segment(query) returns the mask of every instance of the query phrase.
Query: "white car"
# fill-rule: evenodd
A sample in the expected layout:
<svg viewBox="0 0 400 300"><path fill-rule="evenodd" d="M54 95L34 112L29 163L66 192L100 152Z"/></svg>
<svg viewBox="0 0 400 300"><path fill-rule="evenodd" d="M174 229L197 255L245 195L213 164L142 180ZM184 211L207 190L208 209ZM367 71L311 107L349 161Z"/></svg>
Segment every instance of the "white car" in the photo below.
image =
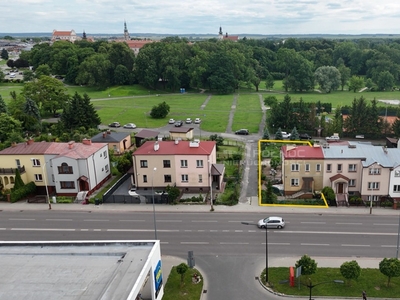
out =
<svg viewBox="0 0 400 300"><path fill-rule="evenodd" d="M137 194L136 189L136 185L134 184L132 184L128 192L129 195L132 196L139 196L139 194Z"/></svg>
<svg viewBox="0 0 400 300"><path fill-rule="evenodd" d="M172 118L170 119L169 119L168 123L171 124L175 124L176 121Z"/></svg>
<svg viewBox="0 0 400 300"><path fill-rule="evenodd" d="M131 129L135 129L136 127L137 126L133 123L128 123L123 126L125 128Z"/></svg>
<svg viewBox="0 0 400 300"><path fill-rule="evenodd" d="M187 124L191 124L192 123L192 119L191 118L187 118L185 122Z"/></svg>
<svg viewBox="0 0 400 300"><path fill-rule="evenodd" d="M281 229L285 227L285 222L283 218L274 216L259 220L257 226L260 228L276 228Z"/></svg>
<svg viewBox="0 0 400 300"><path fill-rule="evenodd" d="M289 139L291 137L291 133L289 133L282 131L282 135L283 139Z"/></svg>
<svg viewBox="0 0 400 300"><path fill-rule="evenodd" d="M196 118L194 122L196 124L200 124L201 123L201 119L200 118Z"/></svg>

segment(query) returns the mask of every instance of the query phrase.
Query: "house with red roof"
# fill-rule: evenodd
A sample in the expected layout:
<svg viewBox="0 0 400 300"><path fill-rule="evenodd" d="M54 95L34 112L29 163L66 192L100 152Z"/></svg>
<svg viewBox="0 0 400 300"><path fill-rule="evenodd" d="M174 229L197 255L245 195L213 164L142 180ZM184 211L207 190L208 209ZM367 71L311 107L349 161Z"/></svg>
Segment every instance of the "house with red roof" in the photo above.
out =
<svg viewBox="0 0 400 300"><path fill-rule="evenodd" d="M133 183L140 189L165 189L168 185L177 187L185 192L208 192L212 186L212 190L223 190L223 180L225 169L225 165L216 163L216 141L185 141L177 140L175 141L147 141L138 149L133 154Z"/></svg>
<svg viewBox="0 0 400 300"><path fill-rule="evenodd" d="M24 143L14 144L10 147L0 151L0 165L3 167L0 170L0 181L6 189L11 189L14 185L16 168L20 170L22 180L26 183L33 181L37 187L37 193L43 195L53 195L76 196L78 192L85 191L89 195L101 186L111 175L108 147L108 143L92 143L91 140L86 139L79 143L72 142L66 143L44 142L34 142L32 139Z"/></svg>
<svg viewBox="0 0 400 300"><path fill-rule="evenodd" d="M324 157L322 149L319 145L314 145L313 147L300 145L292 146L288 146L281 147L282 175L284 194L294 196L298 198L312 198L314 191L320 191L323 187L323 175Z"/></svg>
<svg viewBox="0 0 400 300"><path fill-rule="evenodd" d="M51 41L53 42L58 41L64 40L65 41L74 42L81 39L79 36L77 36L75 31L73 30L67 31L63 31L53 30L52 35Z"/></svg>

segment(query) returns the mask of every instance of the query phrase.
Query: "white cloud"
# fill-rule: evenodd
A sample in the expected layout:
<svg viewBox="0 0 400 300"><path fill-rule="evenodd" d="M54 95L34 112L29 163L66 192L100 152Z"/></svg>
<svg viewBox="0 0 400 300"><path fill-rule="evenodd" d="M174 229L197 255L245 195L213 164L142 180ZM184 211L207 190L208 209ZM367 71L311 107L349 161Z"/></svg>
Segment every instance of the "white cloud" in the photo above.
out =
<svg viewBox="0 0 400 300"><path fill-rule="evenodd" d="M332 0L209 0L188 0L184 1L174 0L147 0L146 2L138 0L121 0L117 1L103 0L13 0L2 4L2 25L0 30L5 33L30 32L50 32L54 29L63 30L73 29L79 33L84 30L88 33L105 33L122 34L124 19L127 23L129 31L133 34L138 33L202 34L207 33L217 34L220 24L224 31L233 34L296 34L329 33L333 34L344 33L400 33L400 26L397 20L400 13L400 1L386 0L350 0L346 1Z"/></svg>

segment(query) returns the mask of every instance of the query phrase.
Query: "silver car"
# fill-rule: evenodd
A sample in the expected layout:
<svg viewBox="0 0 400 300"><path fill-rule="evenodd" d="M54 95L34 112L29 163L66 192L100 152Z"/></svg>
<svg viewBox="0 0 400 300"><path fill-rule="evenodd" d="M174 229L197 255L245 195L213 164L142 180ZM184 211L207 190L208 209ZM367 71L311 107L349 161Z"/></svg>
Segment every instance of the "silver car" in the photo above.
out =
<svg viewBox="0 0 400 300"><path fill-rule="evenodd" d="M263 219L259 220L257 225L258 225L259 228L276 228L281 229L285 227L285 222L283 218L274 216L273 216Z"/></svg>

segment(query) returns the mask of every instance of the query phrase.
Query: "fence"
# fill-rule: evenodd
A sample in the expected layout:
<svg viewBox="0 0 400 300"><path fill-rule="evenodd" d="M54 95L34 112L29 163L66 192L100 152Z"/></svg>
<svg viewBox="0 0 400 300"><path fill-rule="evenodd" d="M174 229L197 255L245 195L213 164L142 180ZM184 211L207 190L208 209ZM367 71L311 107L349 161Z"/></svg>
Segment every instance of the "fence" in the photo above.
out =
<svg viewBox="0 0 400 300"><path fill-rule="evenodd" d="M107 191L103 194L103 199L102 197L103 203L104 203L108 202L108 198L112 197L114 192L121 186L130 175L131 174L126 173Z"/></svg>
<svg viewBox="0 0 400 300"><path fill-rule="evenodd" d="M111 195L106 199L107 203L111 203L130 204L152 204L153 202L153 196L151 195L141 195L137 196L121 195ZM154 203L157 204L167 204L168 202L168 196L166 195L154 195ZM103 203L105 203L104 201L103 199Z"/></svg>

